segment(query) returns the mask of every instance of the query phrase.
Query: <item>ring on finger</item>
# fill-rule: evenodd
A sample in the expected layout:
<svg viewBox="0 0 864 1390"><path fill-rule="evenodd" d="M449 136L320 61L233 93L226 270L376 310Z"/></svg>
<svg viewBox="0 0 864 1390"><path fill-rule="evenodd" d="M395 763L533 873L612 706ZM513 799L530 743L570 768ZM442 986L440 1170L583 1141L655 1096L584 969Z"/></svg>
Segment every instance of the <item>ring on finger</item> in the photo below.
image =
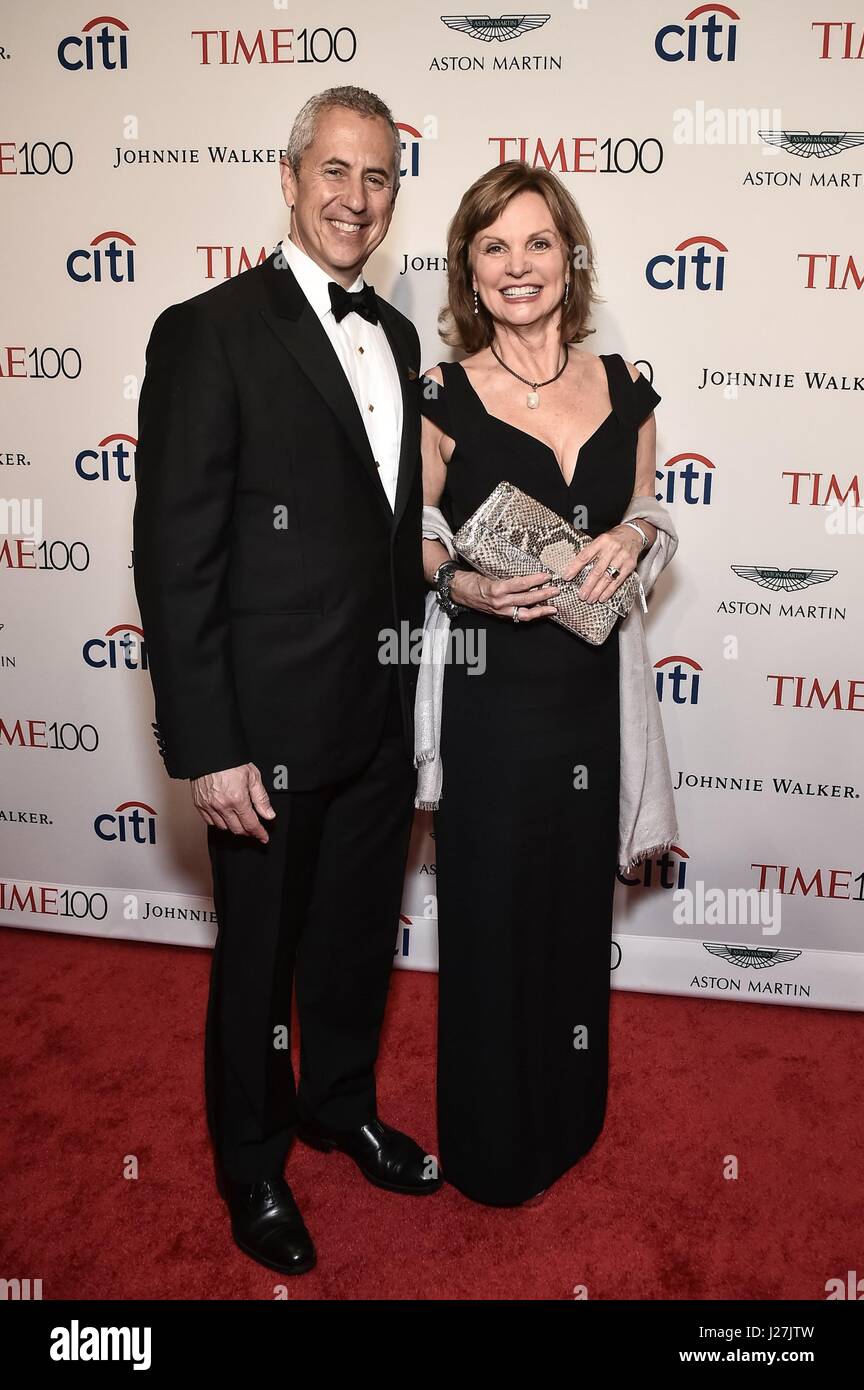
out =
<svg viewBox="0 0 864 1390"><path fill-rule="evenodd" d="M513 622L518 623L521 621L519 615L519 605L514 605L513 609L512 618Z"/></svg>

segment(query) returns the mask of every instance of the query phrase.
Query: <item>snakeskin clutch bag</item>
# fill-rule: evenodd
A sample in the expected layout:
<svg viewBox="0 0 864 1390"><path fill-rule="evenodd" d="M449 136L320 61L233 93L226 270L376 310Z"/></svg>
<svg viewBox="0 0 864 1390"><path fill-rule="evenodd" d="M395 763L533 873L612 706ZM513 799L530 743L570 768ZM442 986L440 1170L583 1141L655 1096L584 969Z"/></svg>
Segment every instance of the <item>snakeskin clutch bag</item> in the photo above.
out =
<svg viewBox="0 0 864 1390"><path fill-rule="evenodd" d="M588 533L579 531L553 511L509 482L502 481L452 538L455 550L481 573L492 578L505 579L547 570L559 579L565 565L593 539ZM605 641L617 619L628 614L639 591L640 582L635 569L607 601L587 602L578 595L577 588L595 565L591 559L573 580L560 580L560 592L555 600L557 611L552 620L593 645L600 645Z"/></svg>

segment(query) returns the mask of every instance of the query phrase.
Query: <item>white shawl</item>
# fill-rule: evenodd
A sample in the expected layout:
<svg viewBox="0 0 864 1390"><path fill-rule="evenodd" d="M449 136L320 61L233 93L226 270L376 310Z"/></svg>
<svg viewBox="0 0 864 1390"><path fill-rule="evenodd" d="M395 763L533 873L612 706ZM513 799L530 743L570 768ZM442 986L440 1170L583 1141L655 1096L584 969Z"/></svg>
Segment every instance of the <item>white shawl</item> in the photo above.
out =
<svg viewBox="0 0 864 1390"><path fill-rule="evenodd" d="M619 650L620 764L618 868L624 872L642 859L670 847L678 837L670 770L660 710L645 639L641 605L637 600L618 626ZM416 807L436 810L442 797L443 769L440 754L441 715L450 620L431 591L427 594L421 660L415 703L415 765L418 770ZM650 593L657 578L676 552L679 540L669 512L650 495L633 497L622 521L643 519L656 527L656 539L637 561L637 572L645 594ZM423 539L438 539L455 559L452 531L438 507L423 507Z"/></svg>

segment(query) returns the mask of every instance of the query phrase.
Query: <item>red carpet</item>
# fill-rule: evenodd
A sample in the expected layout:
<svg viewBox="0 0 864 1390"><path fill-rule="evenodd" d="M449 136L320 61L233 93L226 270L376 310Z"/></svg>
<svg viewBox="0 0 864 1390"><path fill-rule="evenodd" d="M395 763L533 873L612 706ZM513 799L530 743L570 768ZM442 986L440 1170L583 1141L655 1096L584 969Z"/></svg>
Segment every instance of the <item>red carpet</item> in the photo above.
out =
<svg viewBox="0 0 864 1390"><path fill-rule="evenodd" d="M498 1210L475 1206L449 1187L429 1199L400 1198L368 1186L347 1158L295 1146L286 1171L318 1246L316 1271L286 1282L291 1299L571 1299L575 1285L586 1285L590 1299L825 1299L825 1281L862 1268L864 1221L860 1014L616 993L612 1003L612 1060L607 1127L592 1152L532 1209ZM231 1243L224 1207L214 1191L203 1110L201 1048L209 959L206 951L0 929L4 962L2 983L3 1161L2 1277L42 1278L44 1299L271 1299L280 1278L247 1260ZM434 1150L434 1014L436 976L395 972L378 1075L381 1116ZM722 1177L727 1154L738 1158L738 1180ZM138 1158L139 1179L123 1180L128 1154Z"/></svg>

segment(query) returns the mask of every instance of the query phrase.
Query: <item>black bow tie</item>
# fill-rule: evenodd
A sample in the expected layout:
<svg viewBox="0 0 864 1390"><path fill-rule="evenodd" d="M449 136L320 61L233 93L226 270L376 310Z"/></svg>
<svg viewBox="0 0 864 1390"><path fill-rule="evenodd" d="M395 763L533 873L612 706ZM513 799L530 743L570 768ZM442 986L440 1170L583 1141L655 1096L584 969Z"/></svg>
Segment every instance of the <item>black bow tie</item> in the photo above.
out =
<svg viewBox="0 0 864 1390"><path fill-rule="evenodd" d="M377 300L373 286L364 283L360 291L349 292L337 283L331 281L328 286L333 314L337 322L353 311L359 314L370 323L378 324Z"/></svg>

